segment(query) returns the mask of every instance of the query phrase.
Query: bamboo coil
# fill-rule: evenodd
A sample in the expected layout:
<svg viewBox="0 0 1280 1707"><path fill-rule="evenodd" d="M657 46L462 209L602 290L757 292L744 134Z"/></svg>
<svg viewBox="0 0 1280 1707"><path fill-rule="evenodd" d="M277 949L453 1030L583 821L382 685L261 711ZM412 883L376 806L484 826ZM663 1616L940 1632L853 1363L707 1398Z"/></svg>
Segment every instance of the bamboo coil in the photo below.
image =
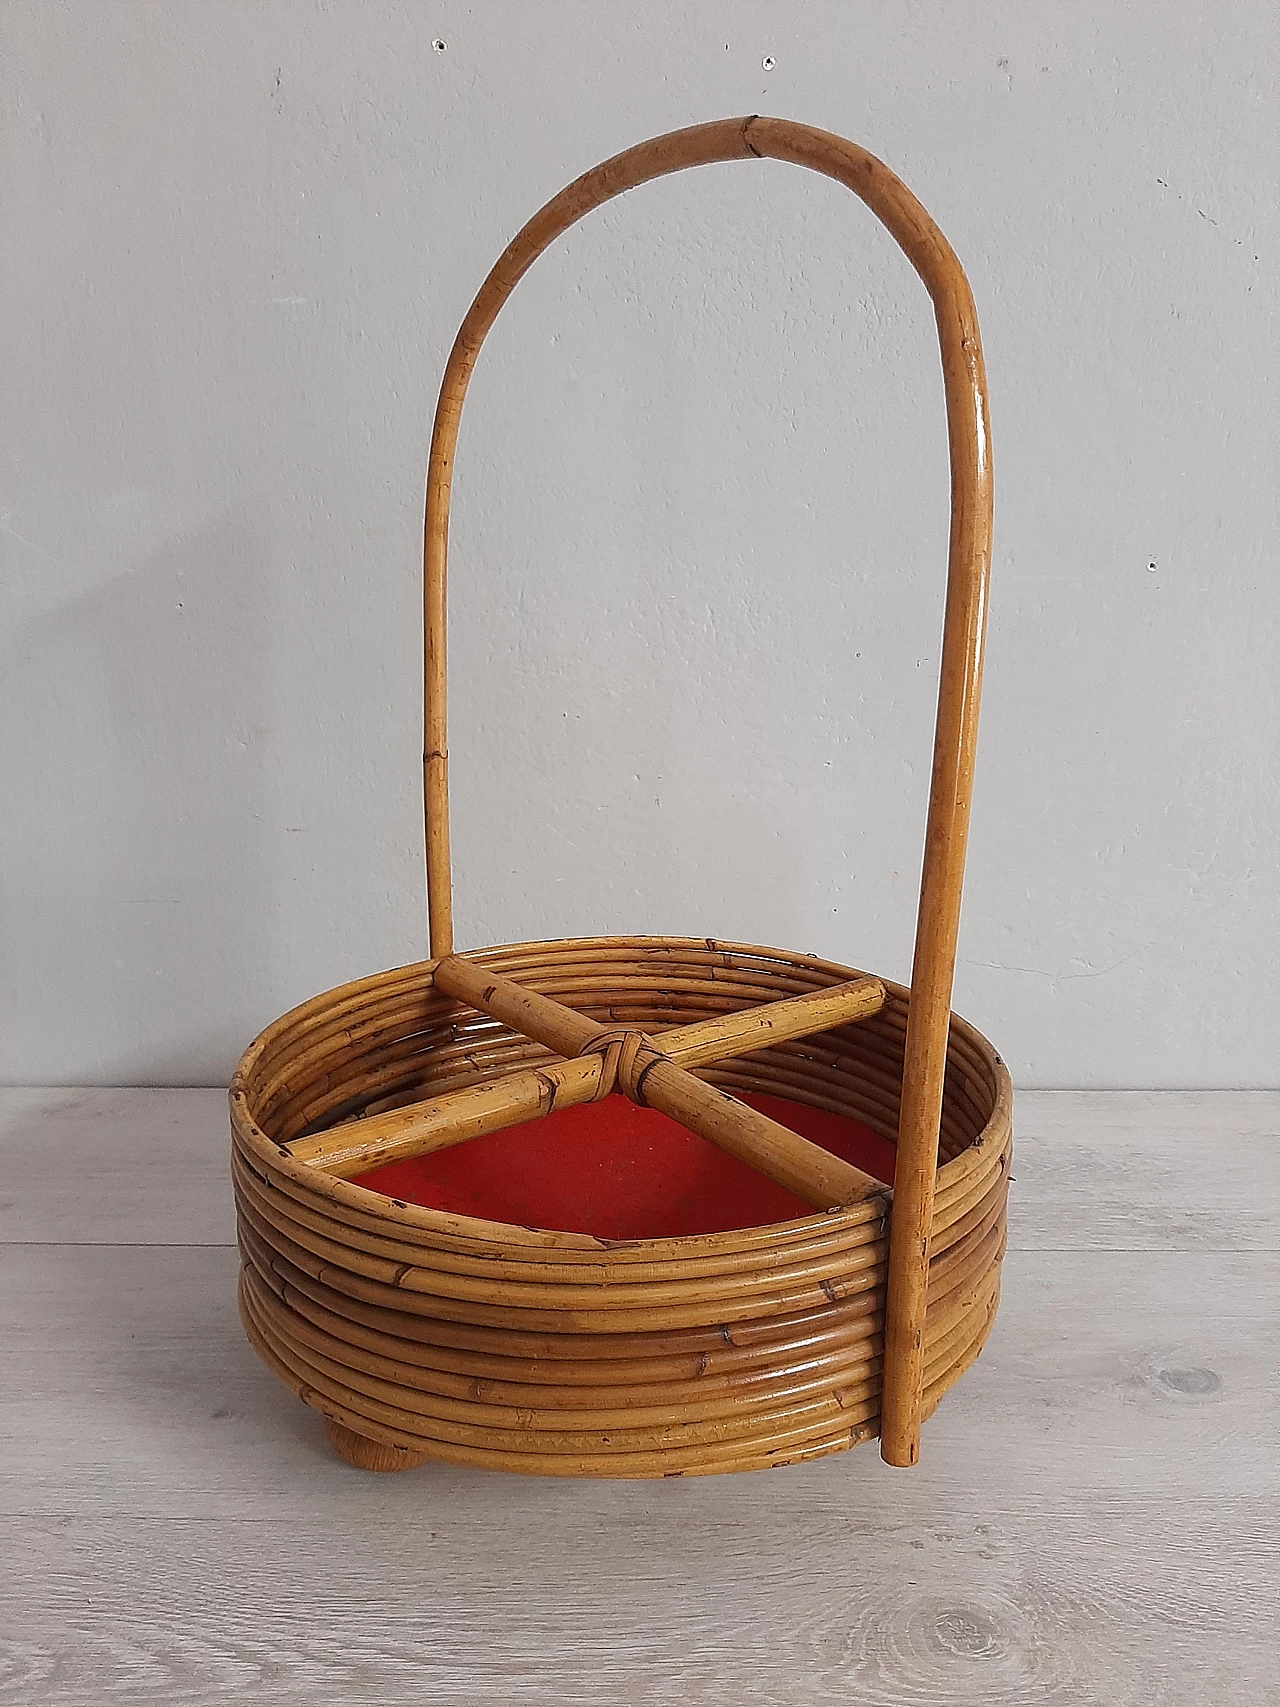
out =
<svg viewBox="0 0 1280 1707"><path fill-rule="evenodd" d="M388 1466L431 1458L519 1472L616 1477L701 1474L794 1462L844 1449L877 1433L883 1368L888 1206L884 1197L778 1224L696 1236L619 1241L474 1219L400 1202L295 1161L282 1147L297 1136L382 1108L390 1084L407 1100L523 1070L549 1051L435 989L431 962L367 978L320 996L271 1025L246 1052L231 1088L232 1168L242 1259L240 1306L247 1335L270 1368L336 1429L389 1449ZM1009 1076L991 1046L961 1018L951 1019L923 1345L924 1411L930 1410L980 1351L994 1315L1004 1237L1011 1125ZM853 970L790 952L687 939L602 938L491 949L474 959L606 1024L650 1033L848 981ZM884 1008L865 1020L699 1070L727 1090L764 1092L858 1119L892 1140L902 1078L907 992L887 982Z"/></svg>

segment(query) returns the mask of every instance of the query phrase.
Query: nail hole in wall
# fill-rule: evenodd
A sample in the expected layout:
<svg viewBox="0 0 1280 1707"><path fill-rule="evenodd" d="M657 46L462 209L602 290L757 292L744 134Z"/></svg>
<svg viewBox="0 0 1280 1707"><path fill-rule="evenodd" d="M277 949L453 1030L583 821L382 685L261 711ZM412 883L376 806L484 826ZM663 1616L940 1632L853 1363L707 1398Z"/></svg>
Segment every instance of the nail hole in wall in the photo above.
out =
<svg viewBox="0 0 1280 1707"><path fill-rule="evenodd" d="M775 67L776 61L773 55L767 55L763 59L762 64L764 71L770 71Z"/></svg>
<svg viewBox="0 0 1280 1707"><path fill-rule="evenodd" d="M446 51L447 43L441 38L435 38L432 43L433 50L437 53L442 53Z"/></svg>

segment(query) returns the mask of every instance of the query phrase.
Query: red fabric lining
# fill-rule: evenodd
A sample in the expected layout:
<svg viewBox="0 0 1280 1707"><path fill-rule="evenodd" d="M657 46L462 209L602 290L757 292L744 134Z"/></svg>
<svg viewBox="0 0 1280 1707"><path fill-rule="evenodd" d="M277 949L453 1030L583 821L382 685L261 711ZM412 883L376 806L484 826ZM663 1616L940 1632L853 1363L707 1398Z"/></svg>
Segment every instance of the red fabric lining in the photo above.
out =
<svg viewBox="0 0 1280 1707"><path fill-rule="evenodd" d="M356 1183L395 1198L446 1211L523 1225L623 1239L705 1233L792 1219L813 1212L810 1206L764 1176L654 1110L641 1108L616 1093L600 1103L559 1111L548 1118L485 1136L434 1154L388 1165L358 1177ZM741 1100L878 1178L892 1181L895 1147L858 1121L768 1096L748 1095Z"/></svg>

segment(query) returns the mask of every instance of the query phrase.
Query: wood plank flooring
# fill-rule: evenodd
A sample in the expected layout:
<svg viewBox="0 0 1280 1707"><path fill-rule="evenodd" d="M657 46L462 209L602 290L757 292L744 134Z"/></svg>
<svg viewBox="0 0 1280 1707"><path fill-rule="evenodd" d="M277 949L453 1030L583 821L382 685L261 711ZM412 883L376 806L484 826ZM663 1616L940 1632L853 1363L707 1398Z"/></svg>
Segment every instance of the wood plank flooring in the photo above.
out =
<svg viewBox="0 0 1280 1707"><path fill-rule="evenodd" d="M1280 1093L1023 1093L1018 1099L1010 1246L1001 1314L986 1352L928 1424L918 1470L890 1472L873 1447L774 1474L630 1484L515 1479L441 1466L381 1479L354 1472L329 1454L316 1419L260 1367L238 1329L223 1093L215 1091L0 1091L0 1704L32 1707L134 1703L600 1707L737 1707L1273 1707L1280 1694L1280 1636L1274 1606L1280 1571Z"/></svg>

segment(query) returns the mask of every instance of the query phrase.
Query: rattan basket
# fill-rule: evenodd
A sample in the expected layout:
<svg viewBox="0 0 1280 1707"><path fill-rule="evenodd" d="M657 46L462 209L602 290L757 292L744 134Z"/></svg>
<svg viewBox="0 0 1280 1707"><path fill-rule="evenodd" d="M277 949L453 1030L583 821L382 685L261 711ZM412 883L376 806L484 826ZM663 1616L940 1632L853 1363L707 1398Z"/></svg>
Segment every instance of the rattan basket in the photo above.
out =
<svg viewBox="0 0 1280 1707"><path fill-rule="evenodd" d="M241 1252L240 1310L248 1337L274 1373L319 1412L339 1454L364 1468L398 1470L435 1458L524 1473L642 1477L760 1468L809 1459L878 1435L889 1463L916 1462L921 1421L980 1352L997 1308L1011 1139L1011 1083L992 1045L950 1010L981 677L991 519L985 380L975 310L961 266L922 206L883 164L846 140L788 121L751 117L707 124L642 143L579 178L530 220L497 262L464 321L446 368L431 447L426 504L426 848L432 959L329 991L274 1022L244 1053L231 1087L232 1166ZM445 574L450 483L462 402L479 349L502 305L537 255L586 212L635 185L685 167L762 156L804 165L853 189L899 242L932 296L941 348L952 472L950 555L935 746L911 990L805 954L709 939L598 937L453 953L445 729ZM733 1218L730 1173L700 1175L708 1230L610 1233L549 1213L535 1226L396 1194L397 1168L415 1158L479 1157L482 1184L554 1130L562 1136L542 1184L567 1192L603 1141L590 1125L564 1126L586 1107L651 1122L686 1146L679 1164L765 1174L785 1212ZM836 1129L897 1145L880 1174Z"/></svg>

